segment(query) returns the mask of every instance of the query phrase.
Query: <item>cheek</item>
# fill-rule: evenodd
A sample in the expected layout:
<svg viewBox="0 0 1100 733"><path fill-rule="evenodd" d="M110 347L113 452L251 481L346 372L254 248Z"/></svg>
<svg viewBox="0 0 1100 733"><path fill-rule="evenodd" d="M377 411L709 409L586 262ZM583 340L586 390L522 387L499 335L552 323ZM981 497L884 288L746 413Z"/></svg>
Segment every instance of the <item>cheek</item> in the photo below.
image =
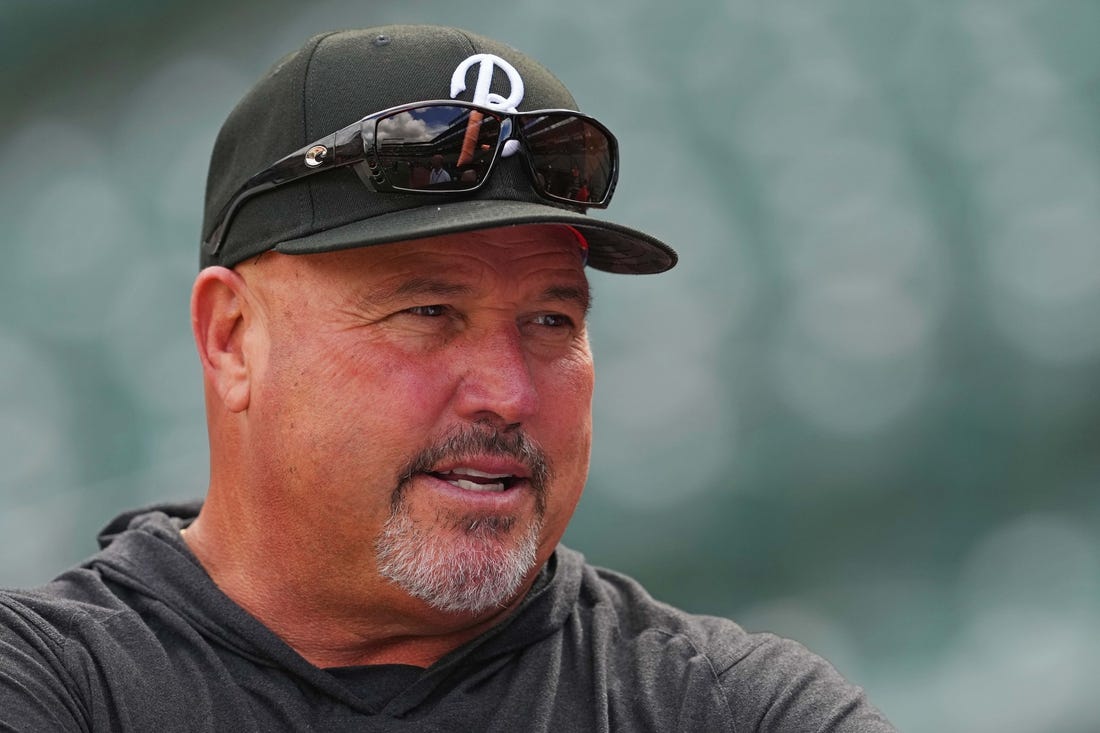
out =
<svg viewBox="0 0 1100 733"><path fill-rule="evenodd" d="M322 404L334 414L357 421L372 417L379 419L399 419L403 416L430 413L449 377L439 362L421 364L379 339L364 339L355 330L311 342L301 342L288 349L287 358L281 360L282 372L279 381L292 385L319 408Z"/></svg>
<svg viewBox="0 0 1100 733"><path fill-rule="evenodd" d="M411 453L421 448L425 435L430 433L445 403L447 375L442 368L421 368L383 348L349 339L323 339L302 340L273 354L267 372L263 377L259 403L271 412L280 432L280 443L289 448L302 468L303 462L313 466L312 473L330 473L341 470L357 476L364 473L389 476L397 465L404 465ZM326 480L339 482L337 475L329 475Z"/></svg>
<svg viewBox="0 0 1100 733"><path fill-rule="evenodd" d="M551 454L555 474L548 505L546 524L549 539L556 542L568 522L581 495L587 478L592 433L591 406L594 376L591 358L585 353L572 360L567 368L557 368L544 387L538 439Z"/></svg>
<svg viewBox="0 0 1100 733"><path fill-rule="evenodd" d="M550 364L544 373L540 390L541 418L544 422L544 428L558 439L573 445L576 453L583 455L586 463L590 441L592 396L594 385L594 371L591 357L587 350L579 350L574 354Z"/></svg>

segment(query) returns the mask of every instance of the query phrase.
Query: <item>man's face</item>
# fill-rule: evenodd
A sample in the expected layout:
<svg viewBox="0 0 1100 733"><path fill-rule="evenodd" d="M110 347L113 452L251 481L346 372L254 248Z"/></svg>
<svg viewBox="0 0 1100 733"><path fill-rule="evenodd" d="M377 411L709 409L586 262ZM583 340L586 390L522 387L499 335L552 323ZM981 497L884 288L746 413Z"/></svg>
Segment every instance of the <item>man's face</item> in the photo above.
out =
<svg viewBox="0 0 1100 733"><path fill-rule="evenodd" d="M257 311L266 336L255 343L246 442L259 454L271 510L294 518L295 549L317 557L317 571L348 579L351 597L358 577L367 587L373 581L446 611L481 612L508 604L527 585L558 542L579 499L588 471L593 366L585 326L588 291L578 240L566 228L524 226L315 255L291 256L271 253L238 268L261 304Z"/></svg>

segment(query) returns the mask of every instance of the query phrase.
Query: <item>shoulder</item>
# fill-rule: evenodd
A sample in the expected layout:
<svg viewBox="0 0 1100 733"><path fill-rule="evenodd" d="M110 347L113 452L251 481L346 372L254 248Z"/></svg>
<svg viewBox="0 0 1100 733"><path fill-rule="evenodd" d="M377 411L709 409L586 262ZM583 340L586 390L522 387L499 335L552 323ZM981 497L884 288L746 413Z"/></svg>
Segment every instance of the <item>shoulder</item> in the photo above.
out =
<svg viewBox="0 0 1100 733"><path fill-rule="evenodd" d="M622 640L649 639L647 645L683 647L685 652L705 656L717 673L730 667L746 656L757 646L768 643L772 637L748 633L731 619L690 613L669 604L654 599L644 587L631 577L615 571L586 564L583 571L579 601L580 606L614 627L614 633Z"/></svg>
<svg viewBox="0 0 1100 733"><path fill-rule="evenodd" d="M164 553L159 542L150 541L151 532L127 531L126 526L133 517L125 514L107 527L104 548L80 565L66 571L48 583L33 589L0 591L0 633L7 639L22 639L50 647L73 649L86 648L92 653L103 653L112 647L123 648L150 642L154 635L146 617L149 606L156 606L142 576L128 574L129 567L141 568L154 575ZM129 550L119 548L128 542ZM126 540L114 543L120 536Z"/></svg>
<svg viewBox="0 0 1100 733"><path fill-rule="evenodd" d="M0 632L6 640L19 639L32 640L49 647L62 647L81 635L80 628L110 624L117 616L126 612L126 607L107 587L95 572L81 568L67 572L46 585L30 590L0 590Z"/></svg>
<svg viewBox="0 0 1100 733"><path fill-rule="evenodd" d="M887 721L868 703L862 690L846 681L827 661L794 641L768 633L750 633L731 619L688 612L654 599L637 581L618 572L583 564L576 623L581 624L619 678L627 681L637 694L645 694L660 704L680 709L685 705L707 713L709 723L733 730L786 731L894 731Z"/></svg>
<svg viewBox="0 0 1100 733"><path fill-rule="evenodd" d="M88 720L89 707L98 698L95 681L105 664L116 669L120 680L133 668L136 656L149 650L136 647L147 631L124 606L108 592L94 573L81 569L71 571L48 585L33 590L0 592L0 644L5 660L0 671L0 724L19 722L22 730L65 730L79 728Z"/></svg>
<svg viewBox="0 0 1100 733"><path fill-rule="evenodd" d="M173 667L171 639L191 633L186 624L143 585L144 578L125 576L123 568L138 562L109 546L82 565L69 570L47 584L29 590L0 590L0 649L5 661L0 667L0 730L18 721L20 730L120 730L121 721L150 720L165 713L183 714L195 707L194 696L188 697L183 678ZM148 565L157 566L155 548L142 548Z"/></svg>

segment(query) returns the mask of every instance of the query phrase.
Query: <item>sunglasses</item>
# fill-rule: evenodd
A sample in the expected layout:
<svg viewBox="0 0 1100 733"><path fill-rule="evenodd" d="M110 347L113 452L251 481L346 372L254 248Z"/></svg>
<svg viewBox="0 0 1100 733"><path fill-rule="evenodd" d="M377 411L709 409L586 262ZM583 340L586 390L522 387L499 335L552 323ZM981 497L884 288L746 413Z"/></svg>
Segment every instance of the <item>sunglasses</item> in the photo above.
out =
<svg viewBox="0 0 1100 733"><path fill-rule="evenodd" d="M222 209L206 244L213 254L220 249L234 215L246 200L265 191L328 170L351 165L367 187L378 193L449 194L474 192L484 184L498 160L521 150L536 193L551 201L575 206L604 208L609 204L618 176L617 140L607 128L591 117L569 110L546 110L527 112L505 112L460 101L448 100L407 104L374 113L283 158L245 182Z"/></svg>

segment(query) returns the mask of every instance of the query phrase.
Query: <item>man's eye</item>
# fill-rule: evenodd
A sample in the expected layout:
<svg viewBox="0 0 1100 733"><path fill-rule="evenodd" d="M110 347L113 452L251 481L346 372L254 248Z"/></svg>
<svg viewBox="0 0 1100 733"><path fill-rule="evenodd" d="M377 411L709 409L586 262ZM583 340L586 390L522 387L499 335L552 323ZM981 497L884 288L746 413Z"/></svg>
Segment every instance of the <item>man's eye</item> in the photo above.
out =
<svg viewBox="0 0 1100 733"><path fill-rule="evenodd" d="M425 305L423 306L416 306L406 309L406 313L417 316L430 317L437 317L444 316L448 311L447 306L441 305Z"/></svg>
<svg viewBox="0 0 1100 733"><path fill-rule="evenodd" d="M538 315L532 321L538 325L553 328L569 328L573 327L574 323L572 319L566 315L554 313Z"/></svg>

